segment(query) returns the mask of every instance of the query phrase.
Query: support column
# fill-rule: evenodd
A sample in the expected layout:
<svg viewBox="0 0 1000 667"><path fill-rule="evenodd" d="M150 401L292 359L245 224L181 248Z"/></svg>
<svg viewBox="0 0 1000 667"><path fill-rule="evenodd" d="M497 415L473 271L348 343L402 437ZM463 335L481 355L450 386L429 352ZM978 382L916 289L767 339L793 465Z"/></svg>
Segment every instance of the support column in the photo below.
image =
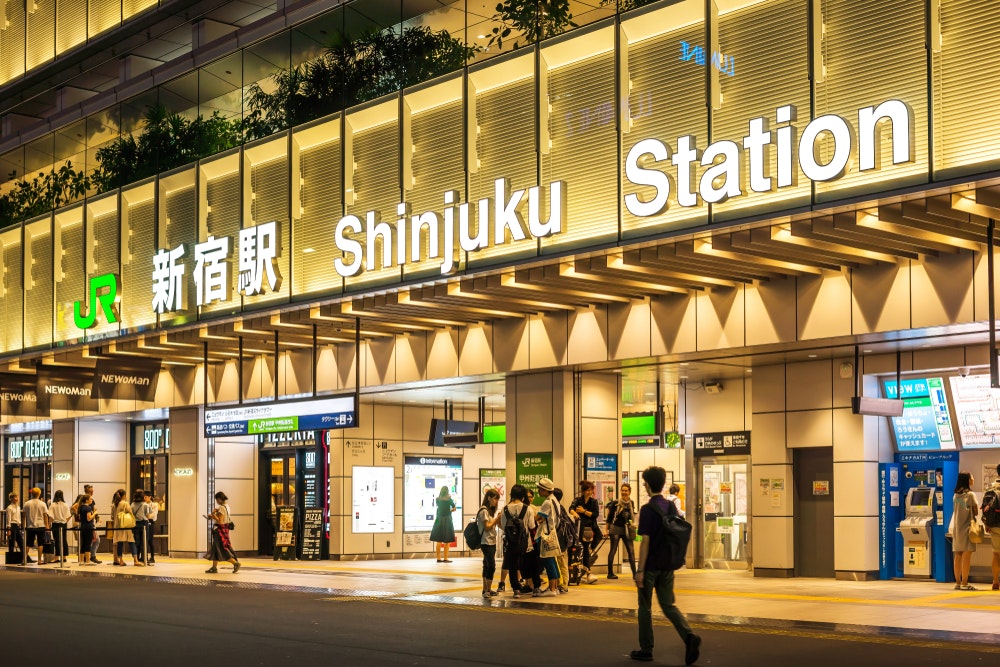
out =
<svg viewBox="0 0 1000 667"><path fill-rule="evenodd" d="M183 557L198 557L206 552L208 546L206 520L202 517L208 510L208 487L207 442L203 435L203 409L199 406L187 408L172 408L170 412L171 448L168 466L170 499L168 504L169 548L171 555Z"/></svg>

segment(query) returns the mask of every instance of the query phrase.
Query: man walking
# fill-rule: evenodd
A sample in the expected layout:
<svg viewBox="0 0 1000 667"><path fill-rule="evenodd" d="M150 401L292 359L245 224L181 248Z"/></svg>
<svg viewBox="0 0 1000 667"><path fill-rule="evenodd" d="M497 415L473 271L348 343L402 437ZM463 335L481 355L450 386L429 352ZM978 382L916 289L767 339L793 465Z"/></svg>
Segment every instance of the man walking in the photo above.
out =
<svg viewBox="0 0 1000 667"><path fill-rule="evenodd" d="M30 488L29 493L31 497L24 505L22 510L27 539L26 544L27 548L37 545L39 566L44 563L43 547L45 532L50 529L50 518L46 504L40 499L41 491L38 487Z"/></svg>
<svg viewBox="0 0 1000 667"><path fill-rule="evenodd" d="M654 590L665 617L671 622L685 644L685 665L693 665L699 657L701 638L693 633L681 611L676 607L673 587L674 575L669 544L666 538L661 514L677 516L676 506L661 495L666 479L666 472L662 467L652 466L642 472L642 479L651 500L640 509L638 532L642 537L635 580L638 591L638 617L640 650L631 651L630 658L639 661L653 661L654 637L651 610Z"/></svg>

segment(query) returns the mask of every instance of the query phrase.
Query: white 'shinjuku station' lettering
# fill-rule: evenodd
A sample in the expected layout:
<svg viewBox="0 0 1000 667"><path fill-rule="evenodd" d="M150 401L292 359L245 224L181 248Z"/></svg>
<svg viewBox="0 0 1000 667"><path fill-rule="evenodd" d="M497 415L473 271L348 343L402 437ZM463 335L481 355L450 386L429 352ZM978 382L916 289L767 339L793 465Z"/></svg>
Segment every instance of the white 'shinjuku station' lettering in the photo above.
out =
<svg viewBox="0 0 1000 667"><path fill-rule="evenodd" d="M252 296L280 290L281 278L276 259L280 256L280 239L276 222L272 221L240 230L238 263L239 291L243 296ZM230 299L230 238L209 236L205 241L194 246L195 264L193 278L195 285L196 307ZM161 314L186 309L183 277L187 268L180 262L185 253L184 243L171 250L161 249L154 255L152 307L155 313Z"/></svg>
<svg viewBox="0 0 1000 667"><path fill-rule="evenodd" d="M345 215L336 225L335 245L346 256L333 260L337 273L343 277L355 276L365 270L370 271L422 260L422 238L427 238L426 259L441 258L440 273L447 274L454 270L456 251L473 252L487 248L491 240L495 247L507 243L508 232L512 242L521 241L529 237L541 238L560 233L565 225L565 182L557 181L548 184L548 220L542 220L542 201L541 188L537 186L511 191L506 178L501 178L494 181L494 197L478 199L474 221L469 202L458 203L458 195L454 190L444 193L444 208L442 214L432 211L411 215L408 203L397 204L397 219L394 225L380 221L379 211L367 211L364 224L356 215ZM363 233L365 237L365 244L351 237ZM527 203L527 223L521 211Z"/></svg>
<svg viewBox="0 0 1000 667"><path fill-rule="evenodd" d="M672 155L668 145L659 139L644 139L635 144L628 153L625 166L626 179L633 184L653 187L656 191L652 198L644 199L633 193L625 195L624 202L627 210L637 217L657 216L669 208L672 184L677 184L673 198L680 207L699 206L699 198L706 203L717 203L744 194L744 186L757 193L770 192L777 188L794 186L800 169L807 179L819 182L834 181L845 174L856 150L859 172L879 168L880 134L887 120L891 124L893 165L913 161L912 110L901 100L889 100L875 107L866 107L858 111L857 136L850 123L840 116L823 114L804 126L796 146L795 135L796 106L782 106L776 110L777 129L768 130L768 120L762 117L749 120L749 134L742 139L742 146L732 141L717 141L700 152L692 135L678 136ZM828 160L823 164L817 155L820 137L829 137L827 144ZM748 153L749 179L743 172L741 149ZM772 146L776 154L776 176L770 174ZM696 186L694 179L694 166L705 167ZM672 177L659 164L668 160L673 169ZM648 155L654 164L642 164ZM795 169L796 154L799 168Z"/></svg>

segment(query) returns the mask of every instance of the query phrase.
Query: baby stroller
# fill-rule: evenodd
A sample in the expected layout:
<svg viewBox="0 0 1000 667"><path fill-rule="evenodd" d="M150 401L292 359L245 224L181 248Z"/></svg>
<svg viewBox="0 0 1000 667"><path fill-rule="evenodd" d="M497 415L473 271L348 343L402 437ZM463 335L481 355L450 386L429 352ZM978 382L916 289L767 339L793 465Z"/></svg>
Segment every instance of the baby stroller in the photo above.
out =
<svg viewBox="0 0 1000 667"><path fill-rule="evenodd" d="M567 554L569 566L569 585L577 585L584 583L594 584L598 579L591 574L591 570L598 557L598 553L607 540L607 535L602 533L600 539L592 543L590 550L589 558L587 563L583 563L583 544L578 538L567 550Z"/></svg>

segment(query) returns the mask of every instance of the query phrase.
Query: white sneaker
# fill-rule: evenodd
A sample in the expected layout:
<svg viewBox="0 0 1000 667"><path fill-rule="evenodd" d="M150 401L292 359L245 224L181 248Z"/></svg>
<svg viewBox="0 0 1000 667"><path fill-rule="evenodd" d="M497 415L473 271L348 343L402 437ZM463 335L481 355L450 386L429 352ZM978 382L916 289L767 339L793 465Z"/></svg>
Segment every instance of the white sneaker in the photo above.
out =
<svg viewBox="0 0 1000 667"><path fill-rule="evenodd" d="M537 594L536 597L555 597L559 594L555 591L550 589L543 592Z"/></svg>
<svg viewBox="0 0 1000 667"><path fill-rule="evenodd" d="M585 580L587 584L595 584L600 580L596 577L588 574L586 579Z"/></svg>

